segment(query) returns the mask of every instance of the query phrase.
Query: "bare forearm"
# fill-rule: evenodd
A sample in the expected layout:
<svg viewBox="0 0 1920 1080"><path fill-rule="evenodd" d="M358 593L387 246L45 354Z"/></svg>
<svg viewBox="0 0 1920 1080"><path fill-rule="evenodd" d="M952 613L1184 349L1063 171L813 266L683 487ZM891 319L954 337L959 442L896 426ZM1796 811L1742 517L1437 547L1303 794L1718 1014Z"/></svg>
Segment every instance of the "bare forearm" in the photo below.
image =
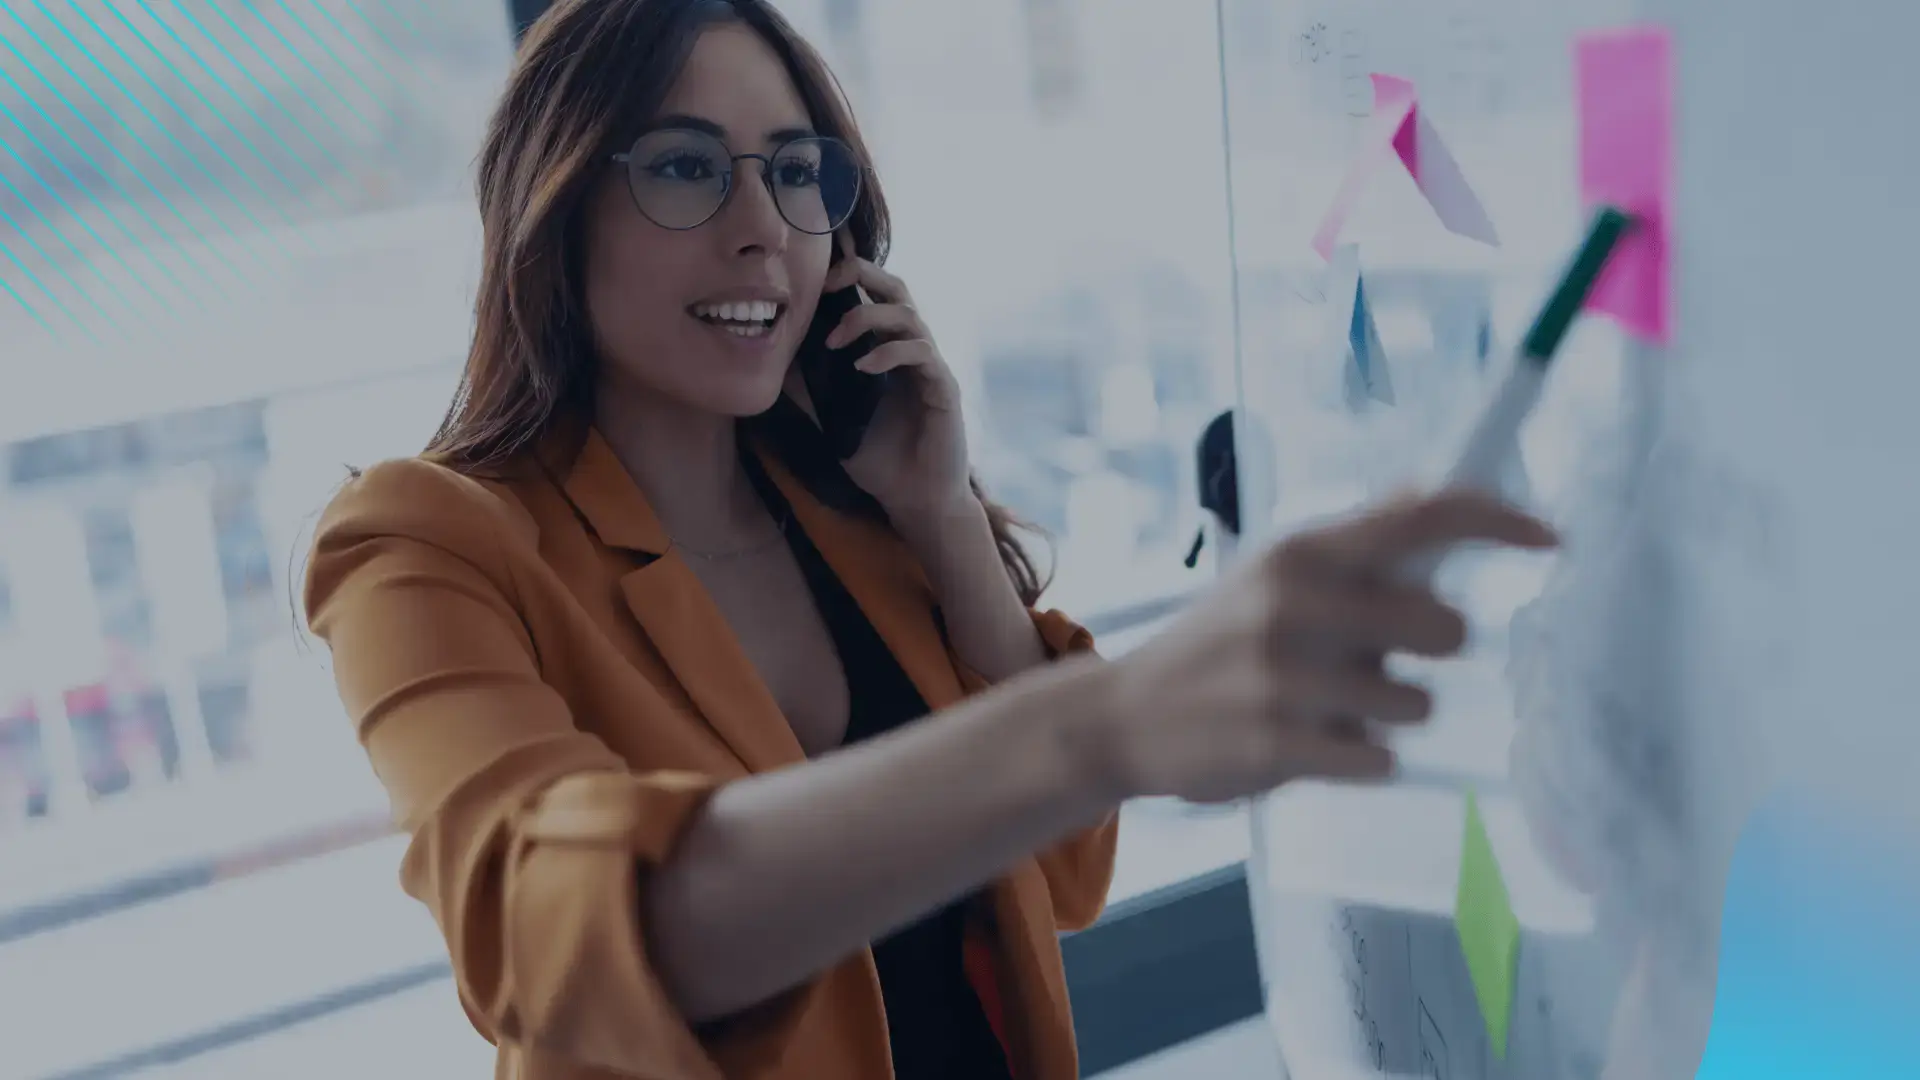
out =
<svg viewBox="0 0 1920 1080"><path fill-rule="evenodd" d="M1044 662L1048 656L1031 616L1005 571L984 506L976 499L971 498L949 513L896 521L896 527L925 569L938 599L953 646L962 661L989 682L999 682Z"/></svg>
<svg viewBox="0 0 1920 1080"><path fill-rule="evenodd" d="M995 877L1017 860L1103 818L1117 800L1080 766L1077 744L1100 709L1106 680L1096 664L1069 661L995 689L919 723L808 763L732 783L718 790L673 855L654 875L644 900L652 950L661 977L690 1021L700 1022L728 1016L786 991L882 936Z"/></svg>

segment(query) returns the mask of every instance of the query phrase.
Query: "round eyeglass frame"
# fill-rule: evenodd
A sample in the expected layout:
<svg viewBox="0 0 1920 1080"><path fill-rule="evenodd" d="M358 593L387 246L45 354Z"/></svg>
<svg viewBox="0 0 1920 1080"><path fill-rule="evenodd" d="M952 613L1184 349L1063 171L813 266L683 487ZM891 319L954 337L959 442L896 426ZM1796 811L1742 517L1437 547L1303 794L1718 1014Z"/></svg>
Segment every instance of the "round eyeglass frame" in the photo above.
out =
<svg viewBox="0 0 1920 1080"><path fill-rule="evenodd" d="M812 135L797 136L780 143L768 154L729 154L722 178L722 195L708 214L693 224L680 226L668 225L658 221L647 212L634 188L632 172L635 150L646 137L668 131L700 136L719 145L723 151L727 149L722 141L710 133L696 128L670 127L647 132L638 137L628 150L609 154L609 162L621 166L630 201L641 215L658 227L672 231L690 231L704 226L723 210L734 193L734 179L738 171L736 164L746 159L760 162L759 179L766 188L782 220L797 231L810 235L831 235L849 220L857 208L865 186L866 167L855 164L853 181L854 189L846 212L827 229L820 231L809 229L795 223L788 217L773 186L772 171L774 160L794 145L804 143L832 144L845 153L850 162L857 160L852 148L842 140L832 136Z"/></svg>

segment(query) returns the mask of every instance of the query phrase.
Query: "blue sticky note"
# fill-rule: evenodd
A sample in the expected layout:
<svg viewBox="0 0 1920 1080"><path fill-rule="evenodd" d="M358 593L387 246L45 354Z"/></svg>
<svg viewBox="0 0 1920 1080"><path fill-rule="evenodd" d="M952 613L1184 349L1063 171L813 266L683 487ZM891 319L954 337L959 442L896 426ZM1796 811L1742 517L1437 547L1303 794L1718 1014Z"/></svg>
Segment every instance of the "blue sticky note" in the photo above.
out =
<svg viewBox="0 0 1920 1080"><path fill-rule="evenodd" d="M1391 405L1394 399L1386 355L1380 339L1362 276L1356 280L1353 310L1348 329L1349 366L1346 372L1346 390L1349 406L1357 410L1368 400Z"/></svg>

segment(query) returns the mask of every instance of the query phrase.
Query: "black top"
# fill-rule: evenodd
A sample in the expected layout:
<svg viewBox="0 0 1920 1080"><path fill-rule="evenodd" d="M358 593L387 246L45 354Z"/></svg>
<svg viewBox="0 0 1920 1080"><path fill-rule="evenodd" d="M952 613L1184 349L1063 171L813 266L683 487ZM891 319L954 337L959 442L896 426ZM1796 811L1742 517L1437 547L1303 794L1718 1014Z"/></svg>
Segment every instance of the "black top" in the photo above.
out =
<svg viewBox="0 0 1920 1080"><path fill-rule="evenodd" d="M873 949L884 999L896 1080L1012 1080L1005 1053L963 968L963 944L968 896L875 943ZM757 489L771 512L786 523L785 536L832 638L849 686L850 716L844 743L850 745L926 716L929 707L866 616L792 516L789 505L748 454L744 455Z"/></svg>

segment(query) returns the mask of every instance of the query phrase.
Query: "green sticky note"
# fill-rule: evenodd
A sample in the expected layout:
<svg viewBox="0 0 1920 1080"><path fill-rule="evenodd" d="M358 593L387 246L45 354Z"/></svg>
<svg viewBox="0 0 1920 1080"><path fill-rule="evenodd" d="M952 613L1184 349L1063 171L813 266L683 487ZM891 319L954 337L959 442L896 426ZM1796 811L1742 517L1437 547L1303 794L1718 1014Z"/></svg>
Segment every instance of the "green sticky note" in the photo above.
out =
<svg viewBox="0 0 1920 1080"><path fill-rule="evenodd" d="M1455 913L1456 930L1475 991L1476 999L1496 1055L1504 1060L1517 973L1520 927L1474 795L1470 792L1466 796L1465 821Z"/></svg>

